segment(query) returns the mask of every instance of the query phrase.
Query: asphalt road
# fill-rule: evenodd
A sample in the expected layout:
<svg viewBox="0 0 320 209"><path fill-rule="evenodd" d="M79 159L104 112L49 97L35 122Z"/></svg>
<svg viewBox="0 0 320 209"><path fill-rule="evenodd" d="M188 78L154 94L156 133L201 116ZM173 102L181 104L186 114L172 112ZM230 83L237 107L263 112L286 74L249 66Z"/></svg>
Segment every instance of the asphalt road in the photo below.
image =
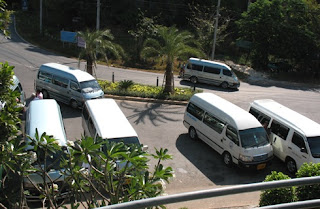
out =
<svg viewBox="0 0 320 209"><path fill-rule="evenodd" d="M284 164L275 159L272 166L260 172L224 167L221 157L205 144L199 141L193 141L189 139L186 129L182 123L185 106L154 103L149 103L118 100L118 104L136 130L143 144L147 144L151 153L157 148L163 147L168 148L174 159L163 164L170 166L175 170L175 177L167 187L166 193L171 194L243 184L261 182L273 170L284 172ZM319 109L320 99L319 88L311 88L306 85L260 80L249 83L242 82L238 91L222 89L218 87L203 85L196 86L206 91L214 93L230 101L244 109L248 108L250 102L256 99L268 98L273 99L320 123L320 113ZM0 35L0 62L7 62L15 67L15 73L21 81L28 98L34 90L34 80L37 70L41 64L49 62L56 62L70 66L77 67L78 61L53 54L25 42L13 31L11 41ZM259 203L259 192L249 193L169 205L168 208L177 208L181 207L194 208L214 208L244 206L250 208ZM113 72L116 80L132 79L134 82L155 85L158 77L160 86L164 75L116 68L99 65L96 71L97 78L111 80ZM71 140L80 139L83 130L81 126L81 112L61 103L61 107L68 138ZM175 77L175 86L190 86L190 84ZM81 62L80 69L84 69L85 64Z"/></svg>

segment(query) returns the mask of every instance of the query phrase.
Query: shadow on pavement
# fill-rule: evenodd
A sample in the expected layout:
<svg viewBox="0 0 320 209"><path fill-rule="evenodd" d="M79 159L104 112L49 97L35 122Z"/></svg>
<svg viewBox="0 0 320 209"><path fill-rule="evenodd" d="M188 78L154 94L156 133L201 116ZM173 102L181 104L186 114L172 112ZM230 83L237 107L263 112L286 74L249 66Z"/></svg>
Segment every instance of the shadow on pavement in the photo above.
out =
<svg viewBox="0 0 320 209"><path fill-rule="evenodd" d="M180 152L188 160L202 173L216 185L231 185L244 184L255 183L264 181L266 176L270 174L272 170L273 171L283 172L283 173L289 175L285 169L285 165L279 160L275 158L272 163L272 165L263 170L259 171L251 169L238 168L235 164L233 167L229 168L223 163L222 156L215 151L204 142L200 140L191 140L188 134L181 134L177 139L176 143L176 147Z"/></svg>

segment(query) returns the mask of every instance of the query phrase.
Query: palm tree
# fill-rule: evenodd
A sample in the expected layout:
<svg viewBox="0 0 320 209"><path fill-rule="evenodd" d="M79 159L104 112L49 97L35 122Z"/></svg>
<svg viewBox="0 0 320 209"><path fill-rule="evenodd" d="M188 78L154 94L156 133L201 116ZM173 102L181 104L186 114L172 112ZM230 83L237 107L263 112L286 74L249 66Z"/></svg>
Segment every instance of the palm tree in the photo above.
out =
<svg viewBox="0 0 320 209"><path fill-rule="evenodd" d="M88 29L84 32L78 32L78 36L82 38L85 42L85 47L80 51L79 58L79 65L80 63L80 59L83 58L86 60L87 64L87 72L91 74L92 76L93 72L93 66L96 67L97 55L98 54L102 55L106 60L107 61L108 61L107 54L112 54L117 58L121 57L124 53L123 54L123 50L120 45L113 43L114 38L110 31L110 30L107 29L103 31L97 30L99 31L92 31L92 32Z"/></svg>
<svg viewBox="0 0 320 209"><path fill-rule="evenodd" d="M174 93L173 76L173 68L174 60L180 58L187 59L186 55L192 55L201 56L202 52L195 47L197 44L195 40L193 35L188 31L184 31L180 32L175 26L171 27L159 26L157 29L157 38L148 38L144 43L144 47L141 53L141 57L160 57L164 60L166 64L165 77L165 84L164 93Z"/></svg>

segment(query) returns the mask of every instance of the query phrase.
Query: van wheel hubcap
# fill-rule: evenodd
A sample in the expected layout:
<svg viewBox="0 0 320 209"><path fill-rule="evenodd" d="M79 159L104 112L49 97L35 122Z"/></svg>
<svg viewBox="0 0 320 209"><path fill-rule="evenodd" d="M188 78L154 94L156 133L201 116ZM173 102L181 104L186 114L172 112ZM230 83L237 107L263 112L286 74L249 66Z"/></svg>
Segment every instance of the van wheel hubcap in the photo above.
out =
<svg viewBox="0 0 320 209"><path fill-rule="evenodd" d="M195 77L191 77L191 79L190 79L192 83L196 84L197 82L197 78Z"/></svg>
<svg viewBox="0 0 320 209"><path fill-rule="evenodd" d="M228 83L224 82L222 84L222 88L227 88L228 87Z"/></svg>
<svg viewBox="0 0 320 209"><path fill-rule="evenodd" d="M196 132L194 128L190 128L189 133L190 138L192 139L196 139Z"/></svg>
<svg viewBox="0 0 320 209"><path fill-rule="evenodd" d="M287 168L290 173L295 173L296 171L296 165L294 161L293 160L289 160L287 163Z"/></svg>
<svg viewBox="0 0 320 209"><path fill-rule="evenodd" d="M231 164L231 157L229 153L225 153L223 157L224 161L224 163L228 166L232 165Z"/></svg>

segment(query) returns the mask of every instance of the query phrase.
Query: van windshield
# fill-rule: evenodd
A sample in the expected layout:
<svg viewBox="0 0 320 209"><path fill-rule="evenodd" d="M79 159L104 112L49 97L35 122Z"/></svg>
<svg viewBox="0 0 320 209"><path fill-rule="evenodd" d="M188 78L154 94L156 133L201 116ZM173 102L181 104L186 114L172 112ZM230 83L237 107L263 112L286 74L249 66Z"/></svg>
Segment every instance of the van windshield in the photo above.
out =
<svg viewBox="0 0 320 209"><path fill-rule="evenodd" d="M311 152L312 156L315 158L320 158L320 136L316 136L318 137L308 137L307 139Z"/></svg>
<svg viewBox="0 0 320 209"><path fill-rule="evenodd" d="M117 138L109 139L108 141L117 143L122 142L125 144L136 144L140 145L139 139L136 137L126 137L124 138Z"/></svg>
<svg viewBox="0 0 320 209"><path fill-rule="evenodd" d="M45 158L45 154L41 152L38 160L40 161L34 163L34 165L37 165L37 163L44 164L46 160L47 170L53 169L57 170L60 169L60 162L64 159L66 159L66 155L67 156L65 152L67 151L67 149L66 147L62 147L62 150L59 151L46 156L46 159Z"/></svg>
<svg viewBox="0 0 320 209"><path fill-rule="evenodd" d="M83 92L88 93L93 91L97 91L101 89L101 88L96 80L88 80L90 81L86 81L80 82L80 87Z"/></svg>
<svg viewBox="0 0 320 209"><path fill-rule="evenodd" d="M244 130L240 130L239 133L242 147L245 148L258 147L263 146L269 144L269 142L266 131L265 130L263 127L257 127L259 128L255 128Z"/></svg>

